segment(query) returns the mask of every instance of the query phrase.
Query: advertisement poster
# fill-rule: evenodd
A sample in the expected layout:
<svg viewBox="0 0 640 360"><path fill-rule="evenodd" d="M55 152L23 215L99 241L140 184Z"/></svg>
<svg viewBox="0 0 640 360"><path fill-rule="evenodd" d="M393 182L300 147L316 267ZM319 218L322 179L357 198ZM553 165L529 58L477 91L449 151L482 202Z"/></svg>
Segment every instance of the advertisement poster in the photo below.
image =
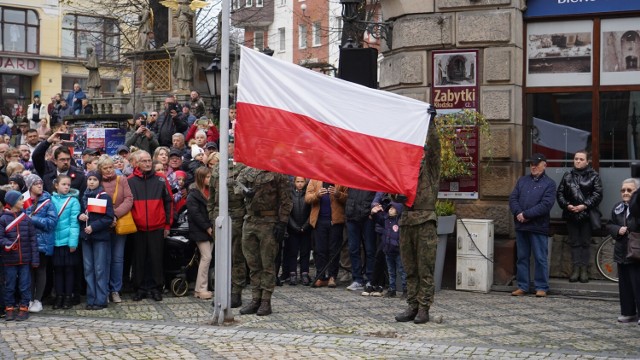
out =
<svg viewBox="0 0 640 360"><path fill-rule="evenodd" d="M537 23L527 24L527 86L567 86L592 85L593 48L592 37L593 22L589 19L579 21L572 21Z"/></svg>
<svg viewBox="0 0 640 360"><path fill-rule="evenodd" d="M478 94L477 67L478 51L474 50L454 51L433 51L432 56L433 72L432 76L433 84L431 103L435 106L438 114L445 114L458 112L464 110L478 110ZM465 138L469 155L465 155L465 148L461 145L456 147L456 154L471 165L471 175L456 179L441 179L438 197L453 199L478 199L478 169L479 157L478 132L477 128L465 128L461 127L456 130L459 139Z"/></svg>
<svg viewBox="0 0 640 360"><path fill-rule="evenodd" d="M87 134L86 132L87 142L87 148L94 149L103 152L105 147L105 128L87 128Z"/></svg>
<svg viewBox="0 0 640 360"><path fill-rule="evenodd" d="M624 18L622 19L603 19L601 25L601 37L602 41L601 52L601 85L615 85L636 84L640 83L640 38L640 18Z"/></svg>
<svg viewBox="0 0 640 360"><path fill-rule="evenodd" d="M118 146L123 145L125 141L125 137L126 133L125 129L112 128L104 129L104 139L105 147L104 151L111 156L116 155L116 151Z"/></svg>
<svg viewBox="0 0 640 360"><path fill-rule="evenodd" d="M473 109L477 109L478 95L478 89L476 76L477 72L477 50L471 50L467 51L433 51L433 86L432 103L440 114L448 110Z"/></svg>

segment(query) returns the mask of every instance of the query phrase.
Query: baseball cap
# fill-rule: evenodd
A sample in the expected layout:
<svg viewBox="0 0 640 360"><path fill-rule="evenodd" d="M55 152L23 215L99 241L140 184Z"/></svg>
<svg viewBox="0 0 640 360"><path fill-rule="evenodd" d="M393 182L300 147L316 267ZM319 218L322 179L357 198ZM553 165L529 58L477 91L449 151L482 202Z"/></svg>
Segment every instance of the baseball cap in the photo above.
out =
<svg viewBox="0 0 640 360"><path fill-rule="evenodd" d="M82 151L82 155L91 155L96 156L94 155L99 155L99 152L96 150L91 148L87 148Z"/></svg>
<svg viewBox="0 0 640 360"><path fill-rule="evenodd" d="M547 160L545 156L543 154L539 153L535 153L526 161L529 163L534 164L532 165L537 165L541 162L544 161L546 162Z"/></svg>
<svg viewBox="0 0 640 360"><path fill-rule="evenodd" d="M216 143L214 142L207 142L205 146L205 149L210 149L212 148L217 150L218 148Z"/></svg>
<svg viewBox="0 0 640 360"><path fill-rule="evenodd" d="M171 149L169 153L169 157L175 156L180 157L182 157L183 154L182 151L181 151L177 149Z"/></svg>
<svg viewBox="0 0 640 360"><path fill-rule="evenodd" d="M124 151L128 153L130 153L130 150L128 146L124 145L119 145L116 150L116 154L119 154Z"/></svg>

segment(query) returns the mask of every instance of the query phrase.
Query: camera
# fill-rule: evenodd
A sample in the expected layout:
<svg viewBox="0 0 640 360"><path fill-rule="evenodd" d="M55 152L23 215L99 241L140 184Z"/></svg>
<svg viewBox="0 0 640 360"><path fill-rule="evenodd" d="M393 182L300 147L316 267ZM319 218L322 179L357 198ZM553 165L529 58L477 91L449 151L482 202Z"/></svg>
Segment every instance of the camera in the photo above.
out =
<svg viewBox="0 0 640 360"><path fill-rule="evenodd" d="M388 194L384 194L380 200L380 204L385 212L387 212L391 206L391 199Z"/></svg>

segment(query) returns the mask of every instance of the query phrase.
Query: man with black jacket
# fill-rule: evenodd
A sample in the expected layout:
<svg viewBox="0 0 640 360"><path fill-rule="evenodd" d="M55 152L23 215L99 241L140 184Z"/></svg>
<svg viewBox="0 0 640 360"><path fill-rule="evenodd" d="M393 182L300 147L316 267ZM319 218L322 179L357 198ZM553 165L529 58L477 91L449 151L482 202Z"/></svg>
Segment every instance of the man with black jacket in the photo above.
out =
<svg viewBox="0 0 640 360"><path fill-rule="evenodd" d="M150 128L157 136L158 142L160 146L172 147L172 136L176 133L185 133L188 128L187 120L180 116L180 112L178 110L173 96L167 96L165 99L165 110L160 114L156 123Z"/></svg>
<svg viewBox="0 0 640 360"><path fill-rule="evenodd" d="M139 301L146 297L149 290L151 297L156 301L162 301L163 273L163 254L164 238L168 236L172 217L172 198L169 185L167 180L153 171L151 157L148 152L140 150L133 174L128 177L128 181L133 197L132 215L138 231L134 234L134 265L133 282L136 292L133 297L133 301ZM150 266L152 285L147 289L143 288L147 260Z"/></svg>
<svg viewBox="0 0 640 360"><path fill-rule="evenodd" d="M76 167L71 155L70 150L65 146L58 147L54 152L53 161L45 160L45 154L53 142L60 142L60 136L63 132L59 131L51 135L47 140L40 142L33 151L32 158L34 168L37 173L43 180L46 192L54 193L53 180L60 174L68 175L71 179L71 188L78 189L80 200L86 188L86 183L84 171Z"/></svg>
<svg viewBox="0 0 640 360"><path fill-rule="evenodd" d="M366 255L366 273L368 281L372 280L376 249L376 239L373 220L370 217L371 205L376 192L354 189L348 189L347 194L347 199L345 207L345 213L350 256L352 267L352 276L353 282L346 290L355 291L363 290L364 284L361 261L361 253L360 248L363 241Z"/></svg>

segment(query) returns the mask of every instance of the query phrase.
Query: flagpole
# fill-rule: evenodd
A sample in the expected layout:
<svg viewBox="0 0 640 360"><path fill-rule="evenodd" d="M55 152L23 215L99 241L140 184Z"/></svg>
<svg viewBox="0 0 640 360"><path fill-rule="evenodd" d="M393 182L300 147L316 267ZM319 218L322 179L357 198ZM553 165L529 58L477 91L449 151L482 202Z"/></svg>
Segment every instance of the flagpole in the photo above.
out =
<svg viewBox="0 0 640 360"><path fill-rule="evenodd" d="M212 304L214 311L212 323L220 325L225 321L233 321L233 314L230 307L231 277L231 221L229 215L227 182L229 170L229 155L228 151L229 135L229 91L230 47L229 43L230 33L230 0L222 0L222 8L221 29L222 33L221 44L221 85L220 126L220 141L219 194L219 215L216 219L215 233L215 296Z"/></svg>

